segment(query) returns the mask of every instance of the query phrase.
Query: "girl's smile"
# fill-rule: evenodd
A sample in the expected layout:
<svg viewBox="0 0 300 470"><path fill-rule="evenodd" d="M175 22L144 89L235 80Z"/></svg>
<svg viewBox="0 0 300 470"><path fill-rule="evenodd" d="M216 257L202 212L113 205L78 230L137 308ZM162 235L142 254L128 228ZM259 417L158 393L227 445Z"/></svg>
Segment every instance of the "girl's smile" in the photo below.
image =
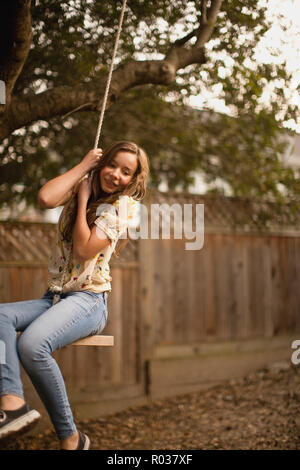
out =
<svg viewBox="0 0 300 470"><path fill-rule="evenodd" d="M100 172L100 184L103 191L107 193L113 193L117 191L120 191L126 187L130 182L136 171L137 167L137 157L133 153L125 151L119 151L115 156Z"/></svg>

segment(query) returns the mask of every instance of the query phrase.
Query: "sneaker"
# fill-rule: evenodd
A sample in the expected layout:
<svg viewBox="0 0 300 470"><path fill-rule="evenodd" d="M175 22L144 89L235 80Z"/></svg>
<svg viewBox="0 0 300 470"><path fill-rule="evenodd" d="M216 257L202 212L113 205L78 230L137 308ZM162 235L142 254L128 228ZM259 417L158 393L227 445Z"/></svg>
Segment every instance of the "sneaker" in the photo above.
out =
<svg viewBox="0 0 300 470"><path fill-rule="evenodd" d="M89 450L90 445L90 441L87 435L83 434L82 432L78 430L79 438L78 445L76 449L77 450Z"/></svg>
<svg viewBox="0 0 300 470"><path fill-rule="evenodd" d="M0 410L0 439L27 429L40 418L40 414L38 411L28 408L30 407L26 404L21 407L15 410Z"/></svg>

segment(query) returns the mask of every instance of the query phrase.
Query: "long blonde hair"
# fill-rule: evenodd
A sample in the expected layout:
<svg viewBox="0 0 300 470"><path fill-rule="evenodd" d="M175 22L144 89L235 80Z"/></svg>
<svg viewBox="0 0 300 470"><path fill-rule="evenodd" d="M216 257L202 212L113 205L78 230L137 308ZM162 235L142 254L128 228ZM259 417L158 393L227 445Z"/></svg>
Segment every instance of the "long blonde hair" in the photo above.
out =
<svg viewBox="0 0 300 470"><path fill-rule="evenodd" d="M105 149L97 167L93 172L91 186L92 184L92 191L87 208L87 222L90 230L97 216L96 213L99 204L103 203L112 204L122 195L127 195L138 201L142 199L146 193L146 184L149 173L149 162L146 152L140 147L134 143L129 141L118 141L111 145ZM120 151L124 151L129 152L137 156L137 168L129 184L121 191L110 194L104 192L101 187L99 173ZM65 208L64 227L60 226L60 230L64 240L71 242L72 236L77 214L77 194L74 194L72 198L67 203ZM121 246L123 248L126 243L125 239Z"/></svg>

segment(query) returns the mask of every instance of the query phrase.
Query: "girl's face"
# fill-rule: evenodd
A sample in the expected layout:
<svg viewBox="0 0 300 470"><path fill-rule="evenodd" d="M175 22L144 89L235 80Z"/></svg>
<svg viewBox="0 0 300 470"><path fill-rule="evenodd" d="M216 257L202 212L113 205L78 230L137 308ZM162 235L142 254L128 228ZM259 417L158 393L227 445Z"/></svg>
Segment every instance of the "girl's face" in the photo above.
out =
<svg viewBox="0 0 300 470"><path fill-rule="evenodd" d="M124 151L119 151L106 166L102 168L99 175L100 179L100 184L103 191L107 193L113 193L119 191L121 191L129 184L133 177L137 168L137 156L130 152Z"/></svg>

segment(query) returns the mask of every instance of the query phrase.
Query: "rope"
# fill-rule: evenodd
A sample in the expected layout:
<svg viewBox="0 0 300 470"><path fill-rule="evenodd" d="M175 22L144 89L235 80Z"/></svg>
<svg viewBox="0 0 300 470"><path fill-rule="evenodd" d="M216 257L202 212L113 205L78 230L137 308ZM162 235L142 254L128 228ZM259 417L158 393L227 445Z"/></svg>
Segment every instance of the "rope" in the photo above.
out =
<svg viewBox="0 0 300 470"><path fill-rule="evenodd" d="M123 3L119 21L118 29L117 33L113 52L110 67L105 91L99 120L98 125L94 147L94 151L98 146L98 144L102 127L107 100L110 86L111 82L114 63L116 54L118 47L122 26L127 0L123 0Z"/></svg>

